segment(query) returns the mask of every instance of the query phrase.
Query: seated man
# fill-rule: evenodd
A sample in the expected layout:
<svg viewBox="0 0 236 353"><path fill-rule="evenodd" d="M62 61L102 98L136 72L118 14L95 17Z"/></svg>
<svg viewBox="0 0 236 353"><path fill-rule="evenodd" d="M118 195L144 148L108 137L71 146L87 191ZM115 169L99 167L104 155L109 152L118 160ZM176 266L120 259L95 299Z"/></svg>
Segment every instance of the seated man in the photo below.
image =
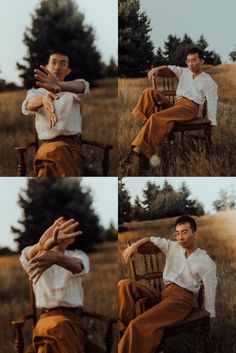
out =
<svg viewBox="0 0 236 353"><path fill-rule="evenodd" d="M75 238L83 232L75 230L79 223L71 219L67 221L61 216L45 232L41 237L38 243L23 250L20 258L22 265L32 279L36 302L36 307L41 309L41 314L34 329L33 336L33 342L34 352L41 353L84 353L85 345L85 331L83 325L82 312L83 300L84 296L81 277L89 271L89 260L85 253L81 251L73 251L67 250L68 246L74 242Z"/></svg>
<svg viewBox="0 0 236 353"><path fill-rule="evenodd" d="M176 92L176 101L174 107L168 100L168 99L153 89L145 89L137 105L133 110L132 114L141 121L144 125L137 136L131 144L131 150L121 164L121 167L131 169L131 163L144 165L148 165L147 161L156 154L156 149L165 138L169 135L173 128L175 122L181 122L190 120L197 117L199 110L199 106L204 104L205 100L207 101L208 117L214 127L217 123L216 119L217 105L217 86L209 74L203 72L204 56L203 52L197 48L193 48L188 51L186 63L188 67L184 68L176 66L162 66L154 68L148 73L148 78L151 79L157 76L160 69L168 68L173 71L179 80L178 86ZM156 107L157 103L162 105L162 110L156 113Z"/></svg>
<svg viewBox="0 0 236 353"><path fill-rule="evenodd" d="M81 79L64 82L65 77L70 74L69 57L64 50L59 49L53 51L46 66L41 65L41 70L35 69L36 84L41 88L33 88L28 91L26 99L23 103L22 108L23 114L28 115L35 114L35 125L38 138L43 141L37 152L34 163L34 171L37 176L79 176L83 173L84 165L84 158L82 153L81 138L82 126L81 107L80 105L82 96L88 93L89 89L89 83Z"/></svg>
<svg viewBox="0 0 236 353"><path fill-rule="evenodd" d="M210 314L211 319L215 317L216 275L216 268L215 264L206 252L197 247L196 241L197 233L197 226L195 220L189 216L180 216L175 223L175 236L177 241L171 241L164 238L157 237L143 238L134 243L125 250L123 254L125 262L135 253L140 245L150 241L159 248L166 258L165 267L163 273L163 279L166 286L160 297L160 293L155 288L148 285L130 280L121 280L118 285L118 319L119 329L122 337L118 345L118 353L154 353L161 342L165 328L177 324L186 318L192 310L194 293L197 293L203 283L205 294L204 307ZM142 298L146 298L152 303L152 307L136 317L135 305L137 300Z"/></svg>

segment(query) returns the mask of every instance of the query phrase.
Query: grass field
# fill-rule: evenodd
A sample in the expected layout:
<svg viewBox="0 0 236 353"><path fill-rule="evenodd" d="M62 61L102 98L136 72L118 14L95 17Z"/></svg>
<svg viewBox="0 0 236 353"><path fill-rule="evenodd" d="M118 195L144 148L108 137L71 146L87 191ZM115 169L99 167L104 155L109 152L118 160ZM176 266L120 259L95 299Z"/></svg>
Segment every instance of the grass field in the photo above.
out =
<svg viewBox="0 0 236 353"><path fill-rule="evenodd" d="M218 107L218 127L212 132L213 140L213 146L210 155L206 156L202 140L196 139L194 140L187 136L184 139L184 143L180 144L180 139L177 140L174 146L168 145L164 146L162 153L159 151L162 161L159 167L144 171L144 175L163 176L224 176L235 175L236 171L236 160L234 152L236 145L236 122L235 118L236 110L235 92L236 86L236 64L225 64L216 66L207 66L203 69L211 75L218 85L218 94L219 98ZM125 156L130 147L130 144L141 128L142 126L140 122L131 116L131 112L136 104L144 88L151 87L151 83L145 78L141 79L119 79L118 85L119 116L118 141L119 159L122 160ZM133 175L137 175L138 171L133 170ZM121 169L118 174L123 174Z"/></svg>
<svg viewBox="0 0 236 353"><path fill-rule="evenodd" d="M91 139L114 145L110 155L110 170L109 175L117 175L117 124L117 83L116 79L108 79L99 82L97 87L91 90L90 94L86 99L83 106L83 137L86 139ZM31 117L24 116L21 112L21 105L26 95L26 91L22 90L16 92L0 93L0 127L1 135L0 158L0 176L14 176L17 172L17 158L13 148L26 142L32 141L33 137L32 121ZM86 149L85 154L87 158L87 163L97 170L98 164L96 159L100 156L91 149ZM32 156L29 154L29 170L31 170Z"/></svg>
<svg viewBox="0 0 236 353"><path fill-rule="evenodd" d="M97 252L89 254L91 269L89 274L84 277L85 302L84 304L85 310L93 311L111 316L116 318L117 304L116 290L117 286L117 244L113 242L106 243L99 247ZM11 326L11 321L28 312L29 303L28 298L28 284L27 277L19 262L18 256L0 257L0 263L1 267L5 271L1 271L0 278L1 283L0 294L1 305L0 310L0 353L14 353L13 345L14 341L14 337ZM104 331L102 326L91 321L87 327L89 337L95 342L102 342ZM30 327L27 327L26 334L28 343L30 341ZM113 348L113 353L116 353L116 334L114 333L115 342Z"/></svg>
<svg viewBox="0 0 236 353"><path fill-rule="evenodd" d="M236 325L236 239L234 229L236 222L236 211L230 211L221 213L214 215L207 215L196 219L199 227L199 247L207 251L208 253L216 263L217 267L217 274L218 282L216 308L217 318L211 333L211 341L212 353L236 353L236 341L235 339ZM128 231L124 232L119 235L119 278L129 278L128 266L123 263L122 258L122 253L126 246L128 238L132 242L140 238L153 235L166 237L172 239L174 219L165 219L154 221L132 222L126 224ZM196 342L191 341L190 337L187 338L183 337L172 340L167 353L202 353Z"/></svg>

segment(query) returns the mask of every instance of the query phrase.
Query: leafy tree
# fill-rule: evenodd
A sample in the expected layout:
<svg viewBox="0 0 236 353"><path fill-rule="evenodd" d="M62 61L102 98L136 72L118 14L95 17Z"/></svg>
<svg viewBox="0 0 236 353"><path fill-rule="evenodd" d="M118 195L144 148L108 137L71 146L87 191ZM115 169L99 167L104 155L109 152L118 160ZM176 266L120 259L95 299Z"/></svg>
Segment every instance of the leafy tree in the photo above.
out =
<svg viewBox="0 0 236 353"><path fill-rule="evenodd" d="M118 68L116 63L113 57L110 60L109 64L104 66L104 77L117 77Z"/></svg>
<svg viewBox="0 0 236 353"><path fill-rule="evenodd" d="M118 224L121 224L125 222L130 221L131 217L132 207L130 199L130 195L128 191L125 186L124 182L121 180L119 180L118 185Z"/></svg>
<svg viewBox="0 0 236 353"><path fill-rule="evenodd" d="M79 228L84 232L81 236L77 238L73 246L79 248L86 250L91 250L94 244L101 241L101 233L102 229L99 224L99 220L93 207L93 202L90 189L84 190L80 184L80 179L76 178L67 178L63 179L57 178L33 178L28 180L27 188L21 191L18 203L22 210L22 217L18 222L20 227L13 226L12 230L16 235L15 241L18 243L18 250L20 251L25 247L36 243L45 230L52 224L55 219L62 215L66 216L70 218L72 217L79 221Z"/></svg>
<svg viewBox="0 0 236 353"><path fill-rule="evenodd" d="M150 32L151 30L150 21L145 13L140 11L140 4L139 0L119 0L118 24L119 28L118 36L119 38L119 76L136 77L146 75L146 70L151 67L151 65L153 58L153 44L150 38Z"/></svg>
<svg viewBox="0 0 236 353"><path fill-rule="evenodd" d="M218 198L213 202L213 207L214 207L216 211L223 211L229 209L235 209L236 207L236 193L234 185L232 185L232 186L226 189L221 189L218 194Z"/></svg>
<svg viewBox="0 0 236 353"><path fill-rule="evenodd" d="M97 50L94 43L95 36L92 27L88 26L84 24L84 16L79 10L74 0L41 0L33 15L31 16L32 22L30 27L26 28L23 41L27 48L27 52L23 59L26 63L17 63L17 67L21 72L20 76L23 80L25 86L28 88L32 87L34 83L33 69L39 67L40 64L47 64L49 53L56 48L63 48L69 53L70 59L70 65L72 69L72 75L67 79L80 78L85 78L91 81L101 76L101 68L100 55Z"/></svg>

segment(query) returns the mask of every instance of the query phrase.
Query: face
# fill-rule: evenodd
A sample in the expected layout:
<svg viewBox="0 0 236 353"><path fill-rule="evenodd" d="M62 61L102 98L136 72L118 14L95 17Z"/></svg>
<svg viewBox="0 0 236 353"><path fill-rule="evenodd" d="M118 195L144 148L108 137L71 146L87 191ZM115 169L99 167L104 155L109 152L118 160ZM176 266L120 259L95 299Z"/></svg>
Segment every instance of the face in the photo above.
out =
<svg viewBox="0 0 236 353"><path fill-rule="evenodd" d="M198 53L194 53L196 54L189 54L187 57L186 63L188 67L191 71L191 72L196 73L200 72L202 68L202 66L204 62L204 60L199 57Z"/></svg>
<svg viewBox="0 0 236 353"><path fill-rule="evenodd" d="M194 232L191 227L190 223L182 223L184 224L179 224L176 226L175 235L176 238L178 243L185 249L191 248L194 244L194 243L197 233L196 231Z"/></svg>
<svg viewBox="0 0 236 353"><path fill-rule="evenodd" d="M71 70L69 67L69 60L67 56L62 54L59 54L55 53L57 54L52 54L49 58L48 64L46 66L50 73L56 76L60 81L64 81L65 77L70 74Z"/></svg>

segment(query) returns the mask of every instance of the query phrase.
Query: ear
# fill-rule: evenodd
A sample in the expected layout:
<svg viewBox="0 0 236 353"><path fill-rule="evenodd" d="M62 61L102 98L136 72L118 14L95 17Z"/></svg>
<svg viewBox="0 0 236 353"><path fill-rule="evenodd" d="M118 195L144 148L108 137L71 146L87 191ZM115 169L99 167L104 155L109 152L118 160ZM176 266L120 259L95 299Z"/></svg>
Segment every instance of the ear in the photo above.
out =
<svg viewBox="0 0 236 353"><path fill-rule="evenodd" d="M71 68L68 68L66 74L67 77L71 72Z"/></svg>
<svg viewBox="0 0 236 353"><path fill-rule="evenodd" d="M193 235L194 235L194 239L197 239L199 235L198 231L195 231Z"/></svg>

